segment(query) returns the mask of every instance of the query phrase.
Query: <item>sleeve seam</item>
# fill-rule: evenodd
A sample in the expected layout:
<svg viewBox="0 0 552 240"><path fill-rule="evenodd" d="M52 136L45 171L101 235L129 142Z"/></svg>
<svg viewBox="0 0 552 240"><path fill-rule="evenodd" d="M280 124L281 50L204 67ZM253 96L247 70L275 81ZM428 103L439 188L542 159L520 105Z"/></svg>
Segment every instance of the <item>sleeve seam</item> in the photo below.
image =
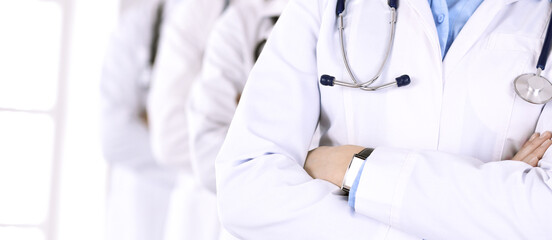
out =
<svg viewBox="0 0 552 240"><path fill-rule="evenodd" d="M393 194L391 208L390 210L389 223L391 226L398 227L400 222L401 214L401 210L404 197L408 183L408 180L410 177L416 162L416 154L409 153L406 157L399 171L399 178L395 187Z"/></svg>

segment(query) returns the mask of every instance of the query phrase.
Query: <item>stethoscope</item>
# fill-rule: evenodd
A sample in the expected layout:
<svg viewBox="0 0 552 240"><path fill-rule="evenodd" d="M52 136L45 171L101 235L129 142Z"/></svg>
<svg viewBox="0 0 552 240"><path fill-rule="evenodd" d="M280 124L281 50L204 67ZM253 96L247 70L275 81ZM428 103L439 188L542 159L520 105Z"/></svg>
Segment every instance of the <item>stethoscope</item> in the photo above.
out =
<svg viewBox="0 0 552 240"><path fill-rule="evenodd" d="M168 7L166 1L161 1L157 7L154 22L151 31L151 37L148 52L148 64L142 71L139 80L139 84L142 89L147 92L150 88L152 77L152 71L156 62L157 52L158 52L161 26L164 19L165 8Z"/></svg>
<svg viewBox="0 0 552 240"><path fill-rule="evenodd" d="M347 57L344 45L344 25L343 20L345 9L345 0L337 0L336 13L338 18L339 26L338 25L340 40L340 45L343 62L350 77L353 83L349 82L339 81L335 79L335 77L328 75L322 75L320 79L320 83L325 86L332 86L337 85L354 88L358 88L362 90L373 91L393 86L402 87L410 84L410 77L407 75L403 75L396 78L394 82L391 82L377 86L371 86L381 75L391 52L395 34L395 27L397 18L396 16L396 12L398 0L389 0L388 4L390 8L391 16L390 22L391 26L391 31L390 31L386 54L376 75L366 82L361 82L357 80L352 71Z"/></svg>
<svg viewBox="0 0 552 240"><path fill-rule="evenodd" d="M519 97L526 101L530 103L537 104L544 104L552 99L552 82L540 75L545 68L552 44L551 40L552 36L552 21L552 14L551 14L547 29L545 40L536 66L537 70L536 73L529 73L523 74L517 77L514 81L514 87L515 91Z"/></svg>
<svg viewBox="0 0 552 240"><path fill-rule="evenodd" d="M334 76L326 75L322 75L320 79L320 83L325 86L332 86L337 85L365 90L369 91L373 91L393 86L401 87L410 84L410 77L407 75L403 75L396 78L394 82L390 82L379 86L371 86L381 75L384 67L387 61L394 41L396 20L396 12L398 0L389 0L388 4L390 8L391 16L391 30L385 57L378 71L374 77L368 81L362 83L356 79L350 67L344 45L344 25L343 20L345 8L345 0L337 0L336 15L338 16L341 53L344 64L352 82L337 81ZM529 103L538 104L543 104L552 100L552 82L540 75L545 68L546 64L552 45L552 14L551 14L544 43L538 60L536 73L528 73L518 76L514 81L514 89L518 96Z"/></svg>

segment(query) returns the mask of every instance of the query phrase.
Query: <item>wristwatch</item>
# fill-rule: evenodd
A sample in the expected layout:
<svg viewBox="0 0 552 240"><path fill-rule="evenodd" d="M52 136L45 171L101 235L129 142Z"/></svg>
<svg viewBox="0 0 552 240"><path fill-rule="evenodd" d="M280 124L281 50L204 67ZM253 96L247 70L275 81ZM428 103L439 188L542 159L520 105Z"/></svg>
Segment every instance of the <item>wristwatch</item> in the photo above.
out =
<svg viewBox="0 0 552 240"><path fill-rule="evenodd" d="M360 152L354 155L347 169L342 183L341 188L344 192L349 193L350 190L361 167L364 162L370 155L373 151L375 149L371 148L365 148Z"/></svg>

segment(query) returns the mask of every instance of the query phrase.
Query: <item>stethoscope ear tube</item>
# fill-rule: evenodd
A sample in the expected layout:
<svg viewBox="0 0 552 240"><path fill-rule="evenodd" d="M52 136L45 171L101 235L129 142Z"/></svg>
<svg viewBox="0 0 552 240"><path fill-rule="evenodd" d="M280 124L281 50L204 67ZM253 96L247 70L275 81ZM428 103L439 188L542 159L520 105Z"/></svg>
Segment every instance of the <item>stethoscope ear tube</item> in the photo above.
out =
<svg viewBox="0 0 552 240"><path fill-rule="evenodd" d="M396 85L397 87L401 87L409 85L411 82L409 75L402 75L396 78L395 77L395 82L392 82L385 84L373 87L369 85L367 86L351 84L342 83L338 81L335 81L335 77L325 74L320 77L320 81L321 85L328 86L340 85L349 87L358 88L363 89L361 90L373 91Z"/></svg>
<svg viewBox="0 0 552 240"><path fill-rule="evenodd" d="M409 75L405 75L407 74L400 76L395 79L396 81L397 87L400 87L409 85L411 83L411 79L410 79Z"/></svg>
<svg viewBox="0 0 552 240"><path fill-rule="evenodd" d="M329 75L323 74L325 75L322 75L320 79L320 83L325 86L334 86L335 78L335 77Z"/></svg>

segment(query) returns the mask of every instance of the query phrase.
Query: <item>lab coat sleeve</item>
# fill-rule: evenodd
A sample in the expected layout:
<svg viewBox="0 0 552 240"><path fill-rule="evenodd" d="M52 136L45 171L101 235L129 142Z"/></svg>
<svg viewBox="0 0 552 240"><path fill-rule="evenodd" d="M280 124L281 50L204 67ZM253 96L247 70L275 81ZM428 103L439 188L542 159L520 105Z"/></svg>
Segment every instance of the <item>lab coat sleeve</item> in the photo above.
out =
<svg viewBox="0 0 552 240"><path fill-rule="evenodd" d="M202 71L200 76L194 84L188 106L188 120L190 135L190 146L193 168L203 186L212 192L216 192L215 169L215 160L224 140L234 114L239 96L248 75L247 64L244 59L250 56L245 56L242 50L246 33L243 25L240 21L239 14L234 8L230 7L220 19L214 28L207 44Z"/></svg>
<svg viewBox="0 0 552 240"><path fill-rule="evenodd" d="M186 108L191 85L200 71L205 44L209 33L222 8L223 1L197 1L185 0L178 4L167 18L166 23L163 27L157 61L153 74L152 86L148 102L148 111L150 116L151 140L154 155L162 163L187 169L191 168L190 163Z"/></svg>
<svg viewBox="0 0 552 240"><path fill-rule="evenodd" d="M118 29L113 35L105 58L100 86L101 102L101 132L104 157L110 164L122 165L133 168L145 167L155 165L149 144L149 136L145 121L139 116L145 112L145 93L139 84L141 75L147 67L146 61L140 61L148 58L143 51L150 37L150 27L147 20L139 17L141 11L131 13L123 18Z"/></svg>
<svg viewBox="0 0 552 240"><path fill-rule="evenodd" d="M335 12L335 1L291 0L277 23L259 60L251 72L226 139L216 161L218 202L222 223L232 234L241 239L378 239L413 238L374 220L355 213L347 204L347 198L341 194L336 186L326 181L312 179L302 168L318 119L320 106L317 76L316 46L322 9L328 7L330 12Z"/></svg>
<svg viewBox="0 0 552 240"><path fill-rule="evenodd" d="M537 167L532 167L522 162L508 160L497 162L484 163L477 159L433 151L417 151L380 147L375 150L367 160L362 173L356 195L355 211L405 231L427 239L550 239L552 232L550 220L552 213L552 151L548 151ZM552 105L548 104L542 112L536 132L552 130Z"/></svg>

